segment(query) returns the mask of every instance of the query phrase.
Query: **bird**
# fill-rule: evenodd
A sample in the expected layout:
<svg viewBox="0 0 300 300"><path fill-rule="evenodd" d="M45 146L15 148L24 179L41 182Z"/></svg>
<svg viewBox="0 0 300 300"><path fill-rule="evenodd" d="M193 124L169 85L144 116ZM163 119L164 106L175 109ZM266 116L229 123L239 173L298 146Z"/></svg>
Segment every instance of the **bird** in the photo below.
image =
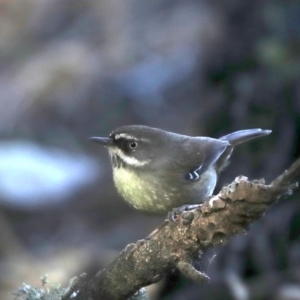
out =
<svg viewBox="0 0 300 300"><path fill-rule="evenodd" d="M93 141L99 143L108 149L112 167L114 184L119 194L134 208L141 212L152 215L160 215L168 212L177 207L185 205L201 204L212 195L220 173L228 164L230 157L235 146L249 140L271 134L271 130L263 130L259 128L242 130L217 138L184 135L142 125L126 125L113 130L108 137L89 137Z"/></svg>

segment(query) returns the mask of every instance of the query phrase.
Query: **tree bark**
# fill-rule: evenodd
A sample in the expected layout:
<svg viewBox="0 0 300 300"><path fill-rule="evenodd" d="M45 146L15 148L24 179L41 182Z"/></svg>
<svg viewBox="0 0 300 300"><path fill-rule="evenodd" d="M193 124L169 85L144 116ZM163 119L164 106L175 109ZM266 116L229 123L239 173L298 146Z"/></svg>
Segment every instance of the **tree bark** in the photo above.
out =
<svg viewBox="0 0 300 300"><path fill-rule="evenodd" d="M202 252L211 247L224 244L235 234L245 234L250 224L262 217L268 208L282 196L290 195L297 185L291 183L300 171L300 158L290 168L268 185L262 180L249 181L246 177L239 176L230 184L222 188L218 195L213 196L195 209L178 213L174 221L167 220L150 239L130 249L123 250L115 261L99 272L89 282L84 282L77 289L77 295L71 299L82 300L99 300L107 299L112 300L125 299L133 295L141 288L158 281L167 273L176 268L185 276L197 282L202 283L210 280L207 276L193 267L193 260L200 257Z"/></svg>

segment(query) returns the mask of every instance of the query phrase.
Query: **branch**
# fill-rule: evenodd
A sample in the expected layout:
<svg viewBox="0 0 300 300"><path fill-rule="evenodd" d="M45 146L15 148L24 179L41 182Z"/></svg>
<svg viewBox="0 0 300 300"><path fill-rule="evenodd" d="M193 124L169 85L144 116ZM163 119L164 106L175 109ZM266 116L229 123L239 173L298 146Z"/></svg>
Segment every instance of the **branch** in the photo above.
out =
<svg viewBox="0 0 300 300"><path fill-rule="evenodd" d="M192 264L193 260L208 248L224 244L235 234L244 234L251 223L260 218L273 203L283 196L290 195L298 184L289 184L300 171L300 158L292 166L269 185L265 185L264 180L248 181L247 177L239 176L230 184L222 188L218 195L213 196L195 209L191 211L186 211L179 214L174 222L166 221L152 237L133 251L124 251L109 265L88 282L84 283L74 299L78 300L125 299L137 292L140 288L159 281L165 274L176 268L184 275L199 283L206 282L209 278L204 274L196 270Z"/></svg>

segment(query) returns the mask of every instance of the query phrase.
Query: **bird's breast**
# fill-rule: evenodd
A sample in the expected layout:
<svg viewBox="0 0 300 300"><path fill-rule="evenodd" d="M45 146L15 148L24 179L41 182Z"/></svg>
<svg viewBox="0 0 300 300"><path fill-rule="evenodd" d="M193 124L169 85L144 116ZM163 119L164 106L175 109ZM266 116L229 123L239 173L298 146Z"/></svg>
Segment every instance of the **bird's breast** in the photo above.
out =
<svg viewBox="0 0 300 300"><path fill-rule="evenodd" d="M118 192L125 200L127 202L136 209L150 214L157 214L165 211L165 207L163 199L159 199L158 186L144 176L133 171L127 168L114 168L113 173L114 182Z"/></svg>
<svg viewBox="0 0 300 300"><path fill-rule="evenodd" d="M179 176L169 176L165 174L158 173L153 175L145 173L137 172L128 168L114 168L113 171L114 182L118 192L125 200L127 202L137 210L150 214L162 214L171 210L172 208L187 204L196 204L202 202L212 194L217 180L217 175L214 169L212 168L203 173L197 182L190 182Z"/></svg>

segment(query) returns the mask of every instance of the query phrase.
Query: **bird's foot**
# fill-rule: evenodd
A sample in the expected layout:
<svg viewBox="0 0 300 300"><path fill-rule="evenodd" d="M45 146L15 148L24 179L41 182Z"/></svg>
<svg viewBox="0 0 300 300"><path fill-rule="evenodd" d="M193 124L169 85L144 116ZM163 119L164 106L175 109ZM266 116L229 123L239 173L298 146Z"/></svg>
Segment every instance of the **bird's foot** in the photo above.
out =
<svg viewBox="0 0 300 300"><path fill-rule="evenodd" d="M124 250L122 250L121 254L125 252L126 254L126 259L132 258L131 257L136 250L138 249L147 242L148 239L149 241L149 237L145 237L147 238L139 240L135 243L131 243L126 246Z"/></svg>
<svg viewBox="0 0 300 300"><path fill-rule="evenodd" d="M178 221L179 218L182 213L190 211L196 209L203 204L195 204L193 205L184 205L180 207L174 208L173 208L171 212L168 213L168 219L170 222L174 222Z"/></svg>

